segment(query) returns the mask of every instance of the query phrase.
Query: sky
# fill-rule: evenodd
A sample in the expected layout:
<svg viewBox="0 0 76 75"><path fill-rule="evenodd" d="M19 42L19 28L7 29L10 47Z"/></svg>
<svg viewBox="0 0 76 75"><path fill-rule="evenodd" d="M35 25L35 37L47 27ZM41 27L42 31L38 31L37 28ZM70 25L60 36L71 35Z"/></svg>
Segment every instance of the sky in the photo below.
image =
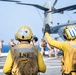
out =
<svg viewBox="0 0 76 75"><path fill-rule="evenodd" d="M11 3L12 2L8 2L0 1L0 40L4 40L4 44L8 44L9 41L13 38L16 38L14 37L15 35L15 34L19 28L20 27L24 25L28 25L32 30L34 35L35 35L39 38L39 42L43 36L42 30L44 17L44 12L41 10L31 6L20 5L13 2ZM56 24L56 23L60 22L61 23L65 23L69 20L74 20L76 19L75 15L76 17L76 14L73 14L74 11L76 11L76 10L73 11L68 11L70 12L65 11L64 14L58 14L60 13L54 14L52 14L52 18L55 26ZM56 3L55 8L59 8L64 7L71 5L76 4L76 0L58 0L57 5ZM52 6L55 0L19 0L20 1L28 3L38 4L43 6L44 5L46 1L49 1L51 4ZM55 37L55 35L51 36L54 37ZM40 16L41 14L41 18Z"/></svg>

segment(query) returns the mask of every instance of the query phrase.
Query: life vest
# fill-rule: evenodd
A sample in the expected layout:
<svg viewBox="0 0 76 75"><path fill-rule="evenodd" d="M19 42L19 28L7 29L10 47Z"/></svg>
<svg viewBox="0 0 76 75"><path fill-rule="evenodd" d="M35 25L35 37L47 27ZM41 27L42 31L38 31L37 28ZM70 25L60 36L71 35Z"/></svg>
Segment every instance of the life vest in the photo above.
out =
<svg viewBox="0 0 76 75"><path fill-rule="evenodd" d="M13 55L13 62L12 71L12 75L37 75L38 71L38 65L37 61L39 60L37 60L38 56L38 52L37 49L32 47L31 49L28 45L28 48L27 48L22 45L20 45L18 46L13 47L11 51L12 51ZM26 44L25 43L25 45L26 45Z"/></svg>
<svg viewBox="0 0 76 75"><path fill-rule="evenodd" d="M62 72L66 74L70 74L72 72L76 72L76 48L70 48L72 47L68 48L67 53L66 51L66 56L63 56L62 59L62 64L63 62L62 67Z"/></svg>

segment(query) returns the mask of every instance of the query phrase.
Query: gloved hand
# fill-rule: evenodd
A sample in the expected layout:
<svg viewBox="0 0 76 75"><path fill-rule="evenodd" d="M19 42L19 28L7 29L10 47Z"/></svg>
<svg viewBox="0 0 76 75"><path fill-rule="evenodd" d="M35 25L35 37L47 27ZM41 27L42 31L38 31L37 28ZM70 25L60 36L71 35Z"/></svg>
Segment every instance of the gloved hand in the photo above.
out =
<svg viewBox="0 0 76 75"><path fill-rule="evenodd" d="M44 36L47 31L50 35L50 26L51 25L47 24L46 23L45 28L42 29L43 35L44 33Z"/></svg>

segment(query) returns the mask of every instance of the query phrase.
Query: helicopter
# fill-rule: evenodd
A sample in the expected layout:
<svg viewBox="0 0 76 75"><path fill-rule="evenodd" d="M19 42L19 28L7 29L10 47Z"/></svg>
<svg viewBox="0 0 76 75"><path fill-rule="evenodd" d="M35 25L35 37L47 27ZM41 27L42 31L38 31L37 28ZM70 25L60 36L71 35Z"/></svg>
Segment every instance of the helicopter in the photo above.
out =
<svg viewBox="0 0 76 75"><path fill-rule="evenodd" d="M56 9L55 6L58 0L54 0L56 1L52 4L54 5L52 7L49 2L47 2L43 5L45 6L38 5L40 4L35 4L25 3L20 1L12 0L0 0L0 1L4 1L8 2L6 1L11 2L15 2L17 4L22 5L26 5L35 7L43 11L44 11L44 19L43 28L45 28L45 25L48 24L51 26L50 30L51 30L50 34L54 34L58 33L61 38L64 39L62 35L64 34L64 30L66 27L67 26L73 26L74 25L75 27L76 23L75 22L73 23L70 22L66 23L67 24L53 26L52 22L53 24L53 22L51 18L52 14L58 13L62 14L65 12L63 11L68 11L75 10L76 9L76 5L73 5L61 8ZM74 29L74 31L75 31L75 30Z"/></svg>

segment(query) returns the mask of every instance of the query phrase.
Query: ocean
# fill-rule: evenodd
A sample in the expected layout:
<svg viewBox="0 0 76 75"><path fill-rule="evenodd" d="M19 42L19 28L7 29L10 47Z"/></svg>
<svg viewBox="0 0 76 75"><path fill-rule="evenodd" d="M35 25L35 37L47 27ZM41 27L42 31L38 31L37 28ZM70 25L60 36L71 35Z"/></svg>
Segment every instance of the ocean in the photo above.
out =
<svg viewBox="0 0 76 75"><path fill-rule="evenodd" d="M10 51L10 46L6 45L3 45L2 49L2 53L8 53L9 49Z"/></svg>
<svg viewBox="0 0 76 75"><path fill-rule="evenodd" d="M9 49L10 51L10 46L8 45L3 45L2 49L2 53L8 53ZM41 50L39 46L40 45L36 45L39 51L40 50ZM46 47L45 51L48 51L48 48Z"/></svg>
<svg viewBox="0 0 76 75"><path fill-rule="evenodd" d="M10 51L10 46L8 45L3 45L2 49L2 53L8 53L9 49ZM42 51L41 50L39 46L40 45L36 45L37 49L38 47L38 50ZM48 47L46 47L45 50L46 53L48 53ZM60 54L64 54L63 53L60 49L58 53Z"/></svg>

